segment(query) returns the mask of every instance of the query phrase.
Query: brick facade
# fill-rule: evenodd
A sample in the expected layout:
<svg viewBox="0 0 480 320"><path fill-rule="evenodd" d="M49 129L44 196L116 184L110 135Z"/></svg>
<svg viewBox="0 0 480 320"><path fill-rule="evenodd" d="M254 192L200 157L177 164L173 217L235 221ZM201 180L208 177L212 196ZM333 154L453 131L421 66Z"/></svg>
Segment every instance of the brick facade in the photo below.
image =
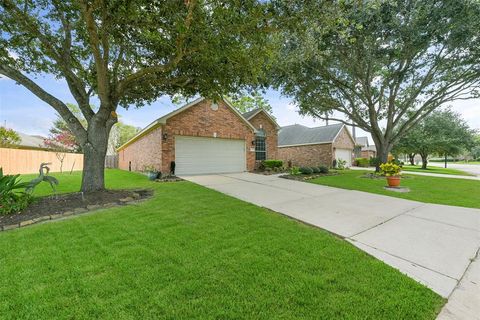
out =
<svg viewBox="0 0 480 320"><path fill-rule="evenodd" d="M167 119L165 124L128 145L119 151L119 166L121 169L128 170L128 162L136 163L134 167L132 164L132 170L141 171L145 165L153 165L163 173L168 173L170 170L170 165L171 161L175 161L175 135L232 139L245 140L247 170L250 171L254 169L255 163L255 152L251 151L252 143L254 139L254 130L246 124L244 120L228 106L223 102L218 102L218 110L212 110L211 105L211 101L203 100L196 104L174 115Z"/></svg>
<svg viewBox="0 0 480 320"><path fill-rule="evenodd" d="M350 135L347 128L343 127L333 143L301 145L286 147L278 147L278 158L284 161L285 164L291 161L292 166L315 166L324 165L330 167L333 165L333 161L335 157L335 149L350 149L353 151L355 144Z"/></svg>
<svg viewBox="0 0 480 320"><path fill-rule="evenodd" d="M290 160L292 166L315 166L324 165L330 167L332 166L333 156L333 152L332 143L324 144L305 145L286 147L278 147L278 158L283 161L287 166Z"/></svg>
<svg viewBox="0 0 480 320"><path fill-rule="evenodd" d="M342 129L336 138L333 144L334 149L335 148L344 149L349 149L353 150L355 146L355 144L353 140L346 127L343 127Z"/></svg>
<svg viewBox="0 0 480 320"><path fill-rule="evenodd" d="M129 170L130 167L132 171L143 171L146 166L152 166L159 170L162 168L162 151L161 147L162 141L162 131L160 127L157 127L125 148L119 151L119 168L125 170Z"/></svg>
<svg viewBox="0 0 480 320"><path fill-rule="evenodd" d="M248 120L257 130L262 129L264 130L266 137L265 141L266 143L266 155L267 159L277 159L278 155L277 156L278 146L278 135L277 133L278 129L276 123L272 122L272 121L264 112L260 112Z"/></svg>

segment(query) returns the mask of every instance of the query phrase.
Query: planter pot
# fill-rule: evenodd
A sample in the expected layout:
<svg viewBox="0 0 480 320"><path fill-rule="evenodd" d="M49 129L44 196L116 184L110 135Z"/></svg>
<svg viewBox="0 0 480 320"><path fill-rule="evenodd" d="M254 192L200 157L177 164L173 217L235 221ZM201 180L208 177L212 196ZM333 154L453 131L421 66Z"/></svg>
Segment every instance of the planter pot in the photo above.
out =
<svg viewBox="0 0 480 320"><path fill-rule="evenodd" d="M401 181L401 177L399 176L389 176L391 177L386 177L387 181L389 187L397 187L399 186Z"/></svg>
<svg viewBox="0 0 480 320"><path fill-rule="evenodd" d="M159 172L155 172L151 171L147 173L148 179L152 181L158 178L159 174Z"/></svg>

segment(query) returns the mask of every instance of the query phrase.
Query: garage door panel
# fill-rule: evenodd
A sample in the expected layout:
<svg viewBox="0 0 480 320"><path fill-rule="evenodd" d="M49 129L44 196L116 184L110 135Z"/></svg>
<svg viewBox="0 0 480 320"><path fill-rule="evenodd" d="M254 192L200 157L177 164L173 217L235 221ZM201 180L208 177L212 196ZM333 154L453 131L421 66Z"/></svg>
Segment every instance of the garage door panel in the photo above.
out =
<svg viewBox="0 0 480 320"><path fill-rule="evenodd" d="M245 140L240 140L213 138L190 137L184 136L175 136L175 152L176 172L178 175L197 174L222 173L241 172L246 170L245 149Z"/></svg>
<svg viewBox="0 0 480 320"><path fill-rule="evenodd" d="M346 149L336 149L335 152L335 159L339 159L344 160L346 161L346 165L347 167L351 167L352 163L352 150Z"/></svg>

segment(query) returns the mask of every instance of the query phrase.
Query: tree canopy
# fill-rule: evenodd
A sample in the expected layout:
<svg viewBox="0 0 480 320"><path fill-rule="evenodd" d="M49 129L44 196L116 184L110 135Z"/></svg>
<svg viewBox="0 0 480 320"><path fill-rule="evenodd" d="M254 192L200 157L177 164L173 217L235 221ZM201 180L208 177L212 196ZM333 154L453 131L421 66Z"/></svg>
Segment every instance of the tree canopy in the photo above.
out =
<svg viewBox="0 0 480 320"><path fill-rule="evenodd" d="M329 2L289 1L279 1L277 9L282 25L280 60L273 73L275 85L281 88L283 93L295 98L301 113L322 119L327 118L349 124L353 123L371 134L382 161L386 161L388 153L397 141L435 109L452 101L477 97L480 84L480 1L393 0L389 1L353 1Z"/></svg>
<svg viewBox="0 0 480 320"><path fill-rule="evenodd" d="M160 96L180 94L187 96L198 94L209 97L218 97L224 94L263 83L263 75L270 53L270 46L266 35L270 32L268 5L260 1L182 0L163 1L151 0L124 1L120 0L64 0L1 0L0 5L0 73L21 85L54 108L66 122L85 154L82 188L83 192L104 189L104 160L111 128L118 120L116 112L118 106L128 107L132 105L139 107L156 99ZM77 116L70 111L65 102L49 93L37 83L34 76L49 74L65 81L88 125L84 127ZM99 110L94 110L89 106L93 97L99 100Z"/></svg>
<svg viewBox="0 0 480 320"><path fill-rule="evenodd" d="M17 145L21 142L21 139L17 132L12 129L7 128L2 126L0 126L0 147L9 147Z"/></svg>
<svg viewBox="0 0 480 320"><path fill-rule="evenodd" d="M465 121L461 118L460 114L454 112L450 109L435 111L426 117L406 134L397 144L393 150L409 154L419 154L422 159L422 168L427 169L428 155L435 154L446 156L455 156L459 154L465 149L469 149L474 146L474 137L475 131L471 129Z"/></svg>
<svg viewBox="0 0 480 320"><path fill-rule="evenodd" d="M272 108L268 100L258 91L253 91L255 92L249 93L242 92L237 94L232 94L227 97L234 107L243 113L256 109L262 109L266 111L270 114L272 114Z"/></svg>

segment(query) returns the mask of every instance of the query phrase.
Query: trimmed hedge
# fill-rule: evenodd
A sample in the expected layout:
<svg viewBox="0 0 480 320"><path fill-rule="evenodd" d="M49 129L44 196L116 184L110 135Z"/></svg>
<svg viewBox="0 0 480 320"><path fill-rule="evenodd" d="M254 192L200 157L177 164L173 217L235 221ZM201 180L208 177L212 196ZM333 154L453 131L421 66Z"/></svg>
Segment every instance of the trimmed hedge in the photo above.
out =
<svg viewBox="0 0 480 320"><path fill-rule="evenodd" d="M329 168L325 166L320 166L318 167L320 172L321 173L325 173L323 174L329 173Z"/></svg>
<svg viewBox="0 0 480 320"><path fill-rule="evenodd" d="M308 167L300 167L299 170L302 174L312 174L313 172L312 168Z"/></svg>
<svg viewBox="0 0 480 320"><path fill-rule="evenodd" d="M368 167L370 164L370 160L367 158L356 158L355 161L356 165L360 167Z"/></svg>
<svg viewBox="0 0 480 320"><path fill-rule="evenodd" d="M281 160L264 160L262 163L265 168L282 168L283 166L283 161Z"/></svg>

